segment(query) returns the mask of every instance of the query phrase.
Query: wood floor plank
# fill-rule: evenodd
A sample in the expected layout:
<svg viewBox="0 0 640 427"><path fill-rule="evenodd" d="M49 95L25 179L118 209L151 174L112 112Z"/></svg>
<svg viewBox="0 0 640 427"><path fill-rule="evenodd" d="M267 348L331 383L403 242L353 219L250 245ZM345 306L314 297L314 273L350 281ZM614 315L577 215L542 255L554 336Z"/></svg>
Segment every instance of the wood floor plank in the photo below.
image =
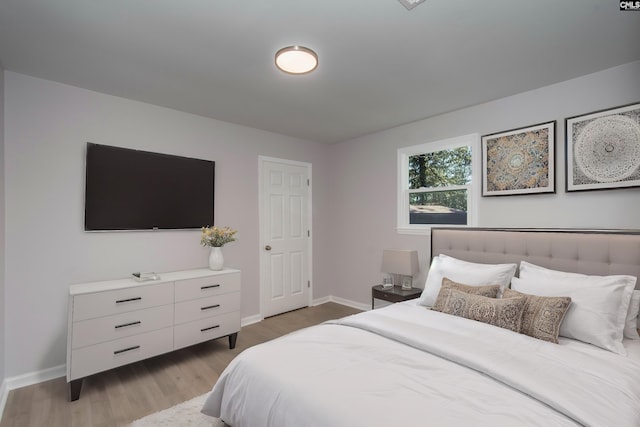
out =
<svg viewBox="0 0 640 427"><path fill-rule="evenodd" d="M91 420L92 414L91 416L90 406L85 404L71 404L67 406L70 411L70 421L68 425L71 427L78 427L91 426L92 424Z"/></svg>
<svg viewBox="0 0 640 427"><path fill-rule="evenodd" d="M128 420L137 412L135 399L131 399L128 392L129 388L129 382L122 380L122 374L127 372L127 369L118 369L120 370L111 371L115 374L113 380L109 382L105 388L105 392L110 411L110 412L114 414L113 423L116 425L124 424Z"/></svg>
<svg viewBox="0 0 640 427"><path fill-rule="evenodd" d="M208 342L91 376L85 379L79 400L72 402L67 401L67 385L64 377L10 391L0 423L0 427L50 426L55 427L111 427L125 426L134 420L185 401L209 391L219 376L232 359L245 349L270 340L296 330L355 313L359 310L334 303L327 303L302 309L269 318L261 322L244 327L239 334L235 349L229 350L227 338Z"/></svg>
<svg viewBox="0 0 640 427"><path fill-rule="evenodd" d="M5 407L6 408L10 407L12 410L9 414L5 408L3 420L7 416L9 425L24 426L29 425L30 407L36 387L32 386L30 387L25 387L12 391L9 393Z"/></svg>

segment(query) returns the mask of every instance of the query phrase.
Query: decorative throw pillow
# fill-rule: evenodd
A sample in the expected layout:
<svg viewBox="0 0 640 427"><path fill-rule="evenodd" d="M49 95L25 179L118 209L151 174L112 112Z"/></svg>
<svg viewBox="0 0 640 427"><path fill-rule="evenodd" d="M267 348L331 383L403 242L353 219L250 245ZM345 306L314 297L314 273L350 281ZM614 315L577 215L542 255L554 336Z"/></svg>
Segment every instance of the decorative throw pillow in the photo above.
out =
<svg viewBox="0 0 640 427"><path fill-rule="evenodd" d="M509 289L504 289L503 298L525 297L525 303L522 321L521 333L542 340L551 342L557 344L560 326L571 303L571 297L544 297L526 294Z"/></svg>
<svg viewBox="0 0 640 427"><path fill-rule="evenodd" d="M625 356L626 351L622 343L625 324L632 294L636 284L636 277L625 275L597 276L565 272L548 269L521 260L520 269L520 277L512 280L512 289L523 293L545 296L570 296L572 302L561 325L559 335L588 343Z"/></svg>
<svg viewBox="0 0 640 427"><path fill-rule="evenodd" d="M490 298L496 298L500 289L500 285L472 286L457 283L447 278L443 278L439 295L446 289L453 289L470 294L484 296ZM437 298L435 303L432 309L436 311L442 311L443 307L442 306L446 299L444 298Z"/></svg>
<svg viewBox="0 0 640 427"><path fill-rule="evenodd" d="M471 286L492 285L496 284L501 285L502 289L507 287L515 273L517 266L516 264L487 264L475 263L461 260L442 254L438 256L434 257L426 280L425 287L419 299L418 304L428 307L433 306L439 293L443 278L447 277L453 281Z"/></svg>
<svg viewBox="0 0 640 427"><path fill-rule="evenodd" d="M445 288L438 294L438 300L442 299L445 301L436 301L433 310L440 311L444 313L478 321L510 330L514 332L520 332L521 328L523 312L526 299L522 297L503 299L490 298L479 295L470 294L450 288ZM443 308L436 310L436 306Z"/></svg>

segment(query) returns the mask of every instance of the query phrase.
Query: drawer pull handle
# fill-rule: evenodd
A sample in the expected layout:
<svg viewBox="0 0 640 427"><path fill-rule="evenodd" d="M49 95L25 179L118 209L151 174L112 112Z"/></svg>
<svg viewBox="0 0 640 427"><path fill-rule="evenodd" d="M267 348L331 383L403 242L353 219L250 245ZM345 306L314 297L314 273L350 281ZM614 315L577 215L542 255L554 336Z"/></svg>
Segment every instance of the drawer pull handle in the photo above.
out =
<svg viewBox="0 0 640 427"><path fill-rule="evenodd" d="M213 326L201 329L201 332L205 332L209 330L215 329L220 327L220 325L216 325L214 326Z"/></svg>
<svg viewBox="0 0 640 427"><path fill-rule="evenodd" d="M134 346L127 348L115 351L114 350L114 355L117 355L126 352L138 349L140 348L140 345L135 345L137 346Z"/></svg>
<svg viewBox="0 0 640 427"><path fill-rule="evenodd" d="M128 302L139 301L143 300L142 299L142 297L136 297L127 299L120 300L116 300L116 304Z"/></svg>
<svg viewBox="0 0 640 427"><path fill-rule="evenodd" d="M203 311L206 310L220 307L220 304L216 304L214 305L203 307L201 307L202 312Z"/></svg>
<svg viewBox="0 0 640 427"><path fill-rule="evenodd" d="M201 286L201 290L204 290L212 288L216 288L220 287L220 284L212 284L214 285L209 285Z"/></svg>
<svg viewBox="0 0 640 427"><path fill-rule="evenodd" d="M113 328L117 329L125 327L137 325L141 324L141 321L136 321L132 322L119 325L117 325Z"/></svg>

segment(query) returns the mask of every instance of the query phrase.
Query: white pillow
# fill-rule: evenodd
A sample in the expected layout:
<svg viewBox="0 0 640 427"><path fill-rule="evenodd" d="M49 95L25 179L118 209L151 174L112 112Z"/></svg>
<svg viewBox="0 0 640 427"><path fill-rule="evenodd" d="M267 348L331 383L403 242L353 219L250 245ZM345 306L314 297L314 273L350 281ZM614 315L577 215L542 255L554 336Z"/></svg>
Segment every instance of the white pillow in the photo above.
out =
<svg viewBox="0 0 640 427"><path fill-rule="evenodd" d="M548 269L522 261L520 267L520 278L512 280L512 289L525 293L544 296L567 296L572 298L572 303L560 328L560 335L589 343L619 354L627 354L622 344L624 328L632 294L635 287L636 278L632 276L621 275L605 276L590 276L581 274L564 272Z"/></svg>
<svg viewBox="0 0 640 427"><path fill-rule="evenodd" d="M628 311L625 324L624 333L624 337L629 339L636 340L640 340L640 336L637 329L640 327L640 319L638 318L640 310L640 290L634 290L632 294Z"/></svg>
<svg viewBox="0 0 640 427"><path fill-rule="evenodd" d="M433 259L426 281L424 289L418 302L418 304L429 307L433 306L439 293L443 278L447 278L455 282L466 285L475 286L492 285L496 284L501 286L501 290L507 287L515 273L517 266L516 264L481 264L464 261L442 254Z"/></svg>

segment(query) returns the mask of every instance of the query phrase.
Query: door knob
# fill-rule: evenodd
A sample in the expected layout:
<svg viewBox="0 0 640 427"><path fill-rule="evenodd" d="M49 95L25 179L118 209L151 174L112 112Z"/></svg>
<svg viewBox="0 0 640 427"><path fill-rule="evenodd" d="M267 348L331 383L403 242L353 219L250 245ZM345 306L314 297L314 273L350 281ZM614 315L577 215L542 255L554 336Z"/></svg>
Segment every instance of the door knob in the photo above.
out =
<svg viewBox="0 0 640 427"><path fill-rule="evenodd" d="M270 251L272 249L270 245L266 245L264 249L268 251Z"/></svg>

